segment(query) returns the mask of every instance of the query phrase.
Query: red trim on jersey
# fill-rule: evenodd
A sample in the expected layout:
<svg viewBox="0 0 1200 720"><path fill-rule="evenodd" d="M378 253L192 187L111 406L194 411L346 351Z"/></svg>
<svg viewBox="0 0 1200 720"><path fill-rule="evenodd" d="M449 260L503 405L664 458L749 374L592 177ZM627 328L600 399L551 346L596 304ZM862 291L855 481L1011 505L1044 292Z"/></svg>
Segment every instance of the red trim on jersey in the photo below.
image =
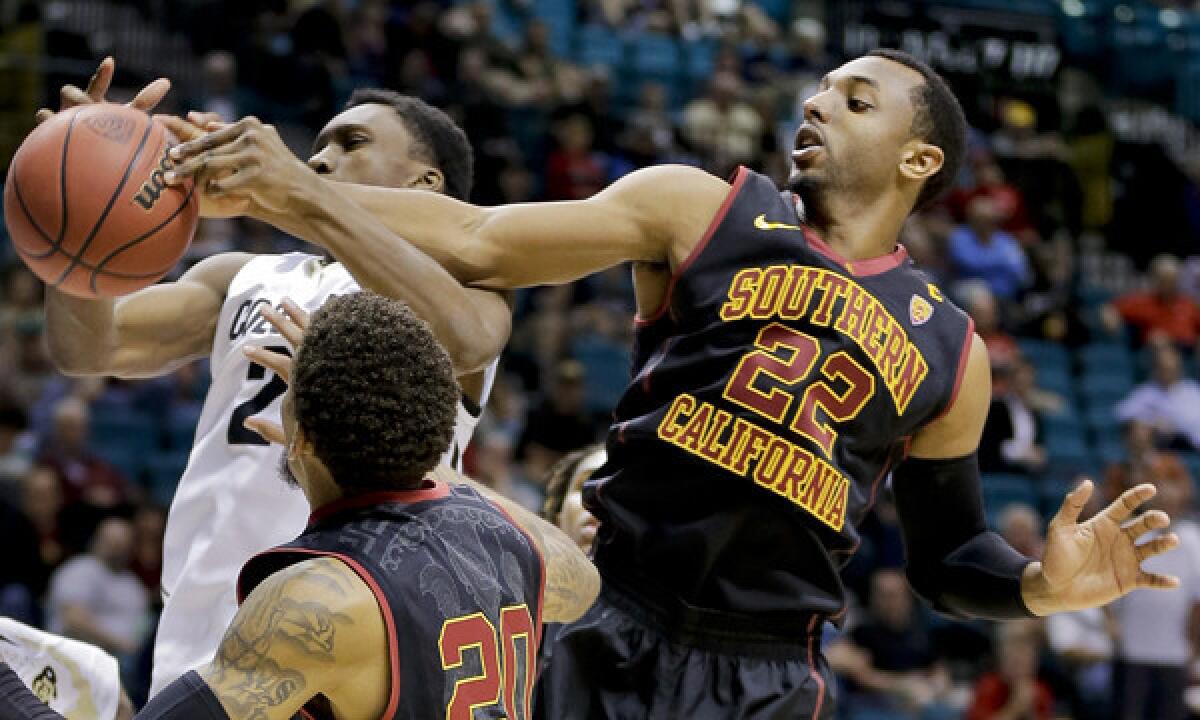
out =
<svg viewBox="0 0 1200 720"><path fill-rule="evenodd" d="M254 555L253 559L275 554L295 554L316 557L331 557L344 563L360 577L373 593L382 613L387 635L391 681L389 700L380 720L388 720L394 716L398 706L401 680L398 641L393 613L385 595L375 579L361 564L351 557L342 553L304 548L278 548ZM239 577L239 605L244 599Z"/></svg>
<svg viewBox="0 0 1200 720"><path fill-rule="evenodd" d="M338 512L349 509L394 503L412 503L443 498L449 494L449 485L433 478L426 478L421 488L405 491L382 491L351 496L330 502L312 511L309 520L309 526Z"/></svg>
<svg viewBox="0 0 1200 720"><path fill-rule="evenodd" d="M679 266L674 270L668 283L664 299L661 304L653 313L648 316L635 315L635 324L639 326L651 324L661 318L669 308L674 288L680 276L697 258L707 245L738 195L748 176L749 170L744 166L739 166L732 182L731 189L710 223L701 239Z"/></svg>
<svg viewBox="0 0 1200 720"><path fill-rule="evenodd" d="M815 663L814 649L815 631L820 616L814 615L809 625L808 632L808 662L810 669L810 676L814 679L818 686L817 698L812 716L812 720L819 718L824 699L825 689L825 683L823 678L820 674Z"/></svg>
<svg viewBox="0 0 1200 720"><path fill-rule="evenodd" d="M880 274L899 266L909 257L905 246L898 244L895 250L887 254L863 260L852 260L844 258L831 247L809 226L804 225L803 230L805 237L811 248L843 268L851 275L857 277L862 277Z"/></svg>
<svg viewBox="0 0 1200 720"><path fill-rule="evenodd" d="M949 401L945 408L934 418L935 421L945 416L954 405L960 390L967 362L973 345L974 325L973 319L968 316L967 321L967 327L964 344L960 356L955 381L951 396Z"/></svg>
<svg viewBox="0 0 1200 720"><path fill-rule="evenodd" d="M537 638L534 644L535 648L541 648L541 641L543 622L543 611L546 577L545 560L541 551L529 532L512 517L508 510L498 503L480 493L480 497L491 505L499 512L520 532L526 537L538 560L540 569L540 573L537 606L537 614L535 620ZM527 684L527 689L532 689L533 685L532 681Z"/></svg>

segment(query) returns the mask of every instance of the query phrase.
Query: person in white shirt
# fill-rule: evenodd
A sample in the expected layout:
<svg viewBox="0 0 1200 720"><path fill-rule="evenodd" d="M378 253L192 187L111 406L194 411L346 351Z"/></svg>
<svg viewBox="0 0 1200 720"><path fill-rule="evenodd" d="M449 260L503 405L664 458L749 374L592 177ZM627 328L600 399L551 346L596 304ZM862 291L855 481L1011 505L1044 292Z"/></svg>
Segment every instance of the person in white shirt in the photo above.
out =
<svg viewBox="0 0 1200 720"><path fill-rule="evenodd" d="M1155 428L1160 444L1182 443L1187 449L1200 450L1200 383L1184 376L1182 359L1178 350L1167 341L1152 346L1153 366L1151 379L1136 388L1114 408L1117 418L1123 422L1135 420L1150 424Z"/></svg>

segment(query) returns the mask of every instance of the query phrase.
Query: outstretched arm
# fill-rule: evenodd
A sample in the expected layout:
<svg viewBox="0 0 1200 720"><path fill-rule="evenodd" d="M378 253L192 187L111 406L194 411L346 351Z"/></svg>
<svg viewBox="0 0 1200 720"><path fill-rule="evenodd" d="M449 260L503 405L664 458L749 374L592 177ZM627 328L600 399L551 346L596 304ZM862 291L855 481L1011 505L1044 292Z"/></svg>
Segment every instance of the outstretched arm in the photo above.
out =
<svg viewBox="0 0 1200 720"><path fill-rule="evenodd" d="M906 545L909 578L915 590L941 611L958 615L1001 619L1032 614L1041 615L1102 605L1139 587L1173 587L1178 581L1142 571L1140 561L1173 548L1179 540L1170 534L1138 546L1135 541L1149 530L1165 528L1170 520L1160 511L1148 512L1127 523L1135 509L1155 494L1151 484L1132 489L1091 520L1078 524L1078 517L1092 490L1090 481L1069 494L1050 526L1042 562L1022 556L986 526L981 496L980 478L975 455L990 401L990 369L983 341L974 337L958 397L948 412L915 435L909 457L893 473L893 487Z"/></svg>
<svg viewBox="0 0 1200 720"><path fill-rule="evenodd" d="M727 194L730 185L702 171L684 166L656 166L632 173L586 201L520 204L485 209L426 191L338 184L321 178L296 161L282 162L280 152L266 152L257 137L260 123L249 117L174 148L178 175L196 175L205 194L223 198L250 196L249 213L289 232L304 235L302 215L334 187L394 233L385 245L370 247L355 233L334 232L316 239L337 256L356 254L377 258L377 265L390 266L408 257L401 246L410 245L434 258L462 283L497 289L566 282L623 262L678 263L691 251Z"/></svg>

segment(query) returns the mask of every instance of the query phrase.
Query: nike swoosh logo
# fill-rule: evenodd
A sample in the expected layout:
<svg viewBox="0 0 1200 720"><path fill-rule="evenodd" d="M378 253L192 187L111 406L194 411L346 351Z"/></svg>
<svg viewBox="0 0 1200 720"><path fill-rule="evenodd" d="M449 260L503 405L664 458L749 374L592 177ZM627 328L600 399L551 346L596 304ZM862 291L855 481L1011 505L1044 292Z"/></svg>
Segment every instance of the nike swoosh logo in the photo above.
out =
<svg viewBox="0 0 1200 720"><path fill-rule="evenodd" d="M754 223L755 228L762 230L776 230L780 229L799 230L803 230L800 226L776 222L766 221L765 214L761 214L755 218Z"/></svg>

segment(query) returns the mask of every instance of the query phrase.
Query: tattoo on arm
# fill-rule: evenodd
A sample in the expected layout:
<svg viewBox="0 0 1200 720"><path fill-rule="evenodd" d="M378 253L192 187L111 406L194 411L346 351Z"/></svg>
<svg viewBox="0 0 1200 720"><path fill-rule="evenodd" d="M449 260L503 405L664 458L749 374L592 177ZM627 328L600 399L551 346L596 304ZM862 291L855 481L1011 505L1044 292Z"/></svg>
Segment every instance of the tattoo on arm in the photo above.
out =
<svg viewBox="0 0 1200 720"><path fill-rule="evenodd" d="M543 619L547 622L565 622L577 619L591 606L600 589L600 580L597 570L588 557L564 536L551 536L547 533L542 536L545 568L545 591L543 603Z"/></svg>
<svg viewBox="0 0 1200 720"><path fill-rule="evenodd" d="M266 581L247 600L225 634L210 670L208 681L234 717L267 720L272 708L292 702L313 684L322 665L332 666L337 660L337 634L339 626L354 624L350 617L333 609L321 599L331 593L343 595L348 591L345 583L330 571L313 562L302 568L287 568Z"/></svg>

